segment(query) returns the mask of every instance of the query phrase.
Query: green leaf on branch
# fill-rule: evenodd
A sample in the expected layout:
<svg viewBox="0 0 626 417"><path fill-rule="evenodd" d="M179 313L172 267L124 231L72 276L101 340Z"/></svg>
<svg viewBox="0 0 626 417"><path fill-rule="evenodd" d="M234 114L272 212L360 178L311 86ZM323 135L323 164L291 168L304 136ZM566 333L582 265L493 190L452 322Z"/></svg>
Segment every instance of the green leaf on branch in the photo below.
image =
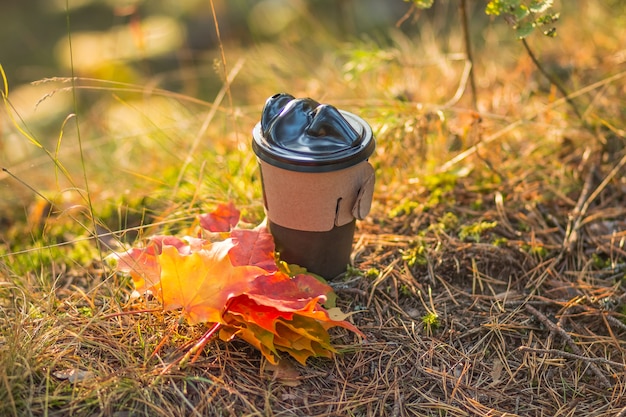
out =
<svg viewBox="0 0 626 417"><path fill-rule="evenodd" d="M535 27L534 23L530 22L525 22L517 26L516 33L518 39L522 39L527 37L529 35L534 31Z"/></svg>
<svg viewBox="0 0 626 417"><path fill-rule="evenodd" d="M518 38L523 39L530 35L538 27L551 24L559 19L559 13L549 13L553 5L553 0L534 0L530 1L514 0L491 0L485 7L486 15L503 16L516 32ZM556 28L551 28L543 31L546 36L552 37L556 36Z"/></svg>

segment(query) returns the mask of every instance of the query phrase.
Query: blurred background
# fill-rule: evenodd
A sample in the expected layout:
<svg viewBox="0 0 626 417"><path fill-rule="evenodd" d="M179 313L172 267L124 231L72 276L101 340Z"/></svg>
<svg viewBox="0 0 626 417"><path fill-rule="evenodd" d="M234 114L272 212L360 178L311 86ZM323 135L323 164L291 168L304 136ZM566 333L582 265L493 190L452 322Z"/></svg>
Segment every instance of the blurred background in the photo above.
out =
<svg viewBox="0 0 626 417"><path fill-rule="evenodd" d="M218 23L224 50L232 57L242 48L263 48L263 44L280 42L302 48L313 57L322 48L358 38L364 34L378 40L389 38L389 31L410 9L411 5L400 0L385 1L373 0L213 0L171 0L153 1L131 0L47 0L35 1L3 0L0 21L0 34L4 40L0 50L0 58L13 87L50 77L73 75L127 82L139 82L180 91L209 99L220 87L221 81L214 79L216 60L221 60L213 12ZM405 24L402 30L416 33L417 25ZM442 3L437 9L448 9L447 1ZM428 13L441 15L441 10L434 10ZM72 53L70 56L69 37L71 33Z"/></svg>
<svg viewBox="0 0 626 417"><path fill-rule="evenodd" d="M242 48L282 39L294 42L303 37L313 39L322 34L338 40L349 40L364 33L379 37L388 36L388 30L395 25L410 8L410 4L399 0L384 1L374 0L220 0L169 0L153 1L131 0L3 0L0 33L4 40L1 51L2 61L8 76L18 85L54 75L68 75L71 65L68 47L68 31L72 32L74 55L73 67L77 75L124 79L212 64L218 45L213 14L215 10L225 48ZM439 2L432 14L441 14L441 8L449 8L449 2ZM405 25L403 29L417 31L415 25Z"/></svg>
<svg viewBox="0 0 626 417"><path fill-rule="evenodd" d="M395 59L394 55L381 49L397 40L405 42L426 24L442 32L458 24L457 6L441 1L418 26L410 4L400 0L169 0L153 1L131 0L2 0L0 19L0 58L9 86L9 108L3 109L0 130L0 164L11 171L0 173L0 213L9 218L26 211L39 192L54 200L76 200L77 189L85 189L84 176L94 183L90 192L109 188L110 173L117 175L114 193L145 194L141 184L152 181L147 189L161 187L179 189L184 176L180 167L201 165L209 153L233 154L233 147L246 148L248 132L259 117L265 99L279 91L331 100L365 97L362 87L353 83L358 76ZM230 74L232 83L226 99L223 82ZM476 19L487 20L482 8L473 8ZM232 194L232 190L211 190L219 198L222 191ZM371 86L371 94L377 95L378 86ZM458 41L455 52L462 52ZM72 86L71 77L79 77Z"/></svg>
<svg viewBox="0 0 626 417"><path fill-rule="evenodd" d="M442 113L435 117L447 123L440 144L428 151L442 159L472 143L467 132L474 118L468 93L447 105L462 85L466 58L458 1L436 1L431 9L419 10L403 0L14 0L0 0L0 58L8 83L9 98L0 115L0 165L8 170L0 173L0 217L5 224L36 211L35 221L51 200L63 207L85 206L87 193L99 201L111 201L111 207L151 205L155 202L196 201L198 193L218 200L258 201L260 189L249 185L255 178L255 160L249 149L249 133L259 117L265 98L283 90L297 96L308 96L367 116L381 140L409 134L424 125L424 109L453 110L454 120ZM625 66L624 31L626 16L623 1L588 2L571 0L554 3L561 16L558 38L551 40L537 33L531 41L549 69L573 90L591 82L587 75L601 67L603 76L615 73ZM485 120L506 124L534 108L525 100L539 93L550 93L550 84L540 78L504 18L485 15L486 0L469 4L470 37L475 53L474 67L479 91L478 109ZM47 202L37 206L41 194ZM584 47L576 45L584 37Z"/></svg>

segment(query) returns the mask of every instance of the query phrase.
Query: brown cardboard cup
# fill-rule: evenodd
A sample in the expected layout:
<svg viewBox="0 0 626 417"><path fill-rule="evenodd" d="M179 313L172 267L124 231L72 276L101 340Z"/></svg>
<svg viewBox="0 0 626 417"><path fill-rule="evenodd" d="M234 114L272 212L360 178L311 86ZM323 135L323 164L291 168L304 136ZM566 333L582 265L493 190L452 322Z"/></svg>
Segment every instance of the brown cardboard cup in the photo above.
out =
<svg viewBox="0 0 626 417"><path fill-rule="evenodd" d="M374 150L375 144L371 129L365 121L354 114L336 109L332 106L322 105L310 99L296 99L286 94L278 94L269 98L264 108L262 120L254 127L252 146L258 158L263 186L264 202L270 230L275 240L277 251L285 262L299 265L327 279L332 279L344 272L350 262L356 219L363 219L369 212L372 200L375 179L374 170L367 160Z"/></svg>
<svg viewBox="0 0 626 417"><path fill-rule="evenodd" d="M367 161L336 171L315 173L291 171L273 166L261 160L260 167L264 192L264 201L270 230L274 237L277 249L282 259L289 263L297 264L328 279L333 278L345 271L350 261L356 219L363 219L369 212L372 200L374 185L374 169Z"/></svg>

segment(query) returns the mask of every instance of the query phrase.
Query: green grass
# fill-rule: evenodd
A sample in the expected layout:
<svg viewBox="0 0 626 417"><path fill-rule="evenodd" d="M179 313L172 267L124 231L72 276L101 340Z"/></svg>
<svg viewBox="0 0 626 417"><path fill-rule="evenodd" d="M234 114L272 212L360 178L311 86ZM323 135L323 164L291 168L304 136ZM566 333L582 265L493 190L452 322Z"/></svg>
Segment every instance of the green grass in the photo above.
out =
<svg viewBox="0 0 626 417"><path fill-rule="evenodd" d="M247 47L226 43L226 72L233 75L229 98L219 71L208 69L212 86L198 76L204 99L186 89L153 89L155 79L137 68L123 80L78 78L73 87L65 80L46 81L50 101L76 92L77 106L61 107L80 116L63 123L65 114L42 126L21 117L10 106L3 111L2 137L26 149L22 159L7 152L0 182L0 416L231 415L395 415L568 415L615 416L626 410L624 374L625 292L626 119L623 16L614 12L619 3L600 5L580 2L563 8L557 39L528 39L545 66L564 73L564 81L584 117L581 121L543 77L502 22L480 19L474 28L478 113L465 89L460 101L449 102L463 82L462 33L449 29L440 14L419 16L419 34L410 37L391 27L386 42L373 36L341 43L327 31L308 32L322 24L308 14L278 40ZM306 368L293 363L297 377L287 377L266 366L259 353L242 342L210 342L198 361L183 368L168 368L206 329L184 325L176 313L145 312L159 307L155 299L132 299L130 278L115 274L104 258L112 251L137 245L153 234L186 234L199 214L224 201L234 201L250 225L263 220L262 191L249 136L266 98L279 91L316 98L364 116L376 131L377 149L371 160L377 171L376 196L370 216L359 224L354 249L354 267L337 288L338 304L369 339L362 345L345 332L332 335L340 353L334 360L313 359ZM187 73L163 73L163 84L176 85Z"/></svg>

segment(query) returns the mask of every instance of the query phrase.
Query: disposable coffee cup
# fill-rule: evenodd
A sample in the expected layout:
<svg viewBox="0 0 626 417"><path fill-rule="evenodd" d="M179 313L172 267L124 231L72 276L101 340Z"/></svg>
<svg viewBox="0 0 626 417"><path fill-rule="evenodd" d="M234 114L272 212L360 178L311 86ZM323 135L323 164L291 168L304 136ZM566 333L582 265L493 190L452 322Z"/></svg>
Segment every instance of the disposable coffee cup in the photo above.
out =
<svg viewBox="0 0 626 417"><path fill-rule="evenodd" d="M309 98L297 99L288 94L276 94L266 101L260 121L253 130L252 147L259 161L268 226L282 260L288 263L303 266L308 270L330 280L345 272L350 262L356 221L364 218L369 212L372 200L375 179L374 168L367 162L375 147L375 141L370 126L361 118L349 112L337 109L331 105L321 104Z"/></svg>

